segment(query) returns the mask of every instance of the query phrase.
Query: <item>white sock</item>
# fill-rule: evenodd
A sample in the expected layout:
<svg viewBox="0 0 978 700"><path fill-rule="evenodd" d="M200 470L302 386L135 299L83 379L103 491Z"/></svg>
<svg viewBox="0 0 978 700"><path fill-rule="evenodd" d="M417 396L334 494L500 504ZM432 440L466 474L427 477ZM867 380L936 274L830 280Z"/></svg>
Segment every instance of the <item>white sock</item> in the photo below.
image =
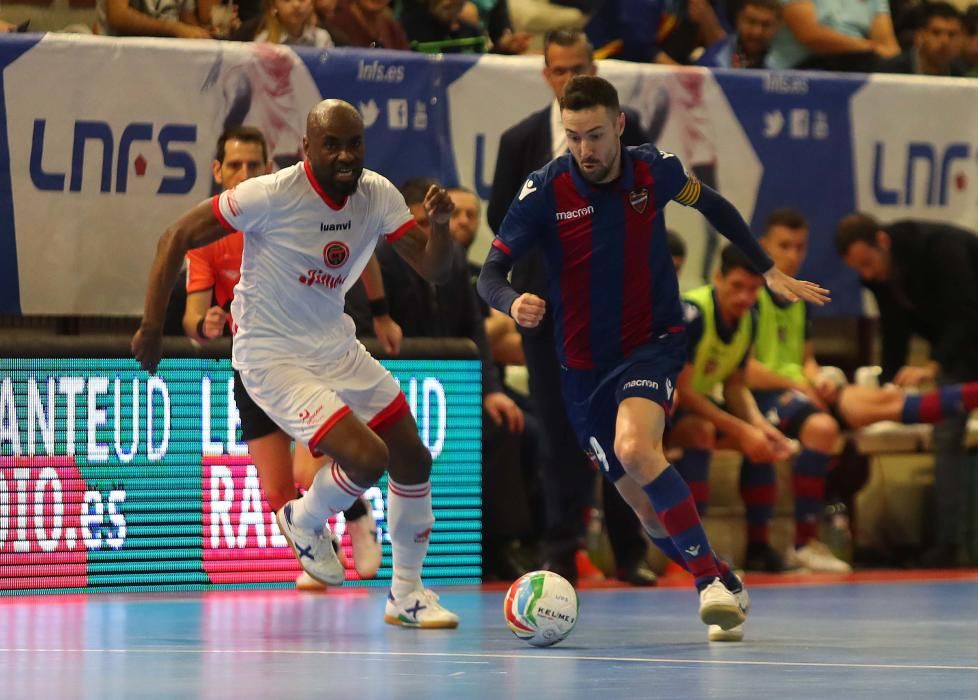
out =
<svg viewBox="0 0 978 700"><path fill-rule="evenodd" d="M294 505L292 511L293 522L302 529L321 530L328 518L346 509L363 493L363 489L355 484L334 460L323 466L316 474L310 488Z"/></svg>
<svg viewBox="0 0 978 700"><path fill-rule="evenodd" d="M434 520L431 497L430 481L412 485L402 485L388 479L388 524L392 547L393 572L391 590L395 598L408 594L420 586L422 565L428 548L430 535Z"/></svg>

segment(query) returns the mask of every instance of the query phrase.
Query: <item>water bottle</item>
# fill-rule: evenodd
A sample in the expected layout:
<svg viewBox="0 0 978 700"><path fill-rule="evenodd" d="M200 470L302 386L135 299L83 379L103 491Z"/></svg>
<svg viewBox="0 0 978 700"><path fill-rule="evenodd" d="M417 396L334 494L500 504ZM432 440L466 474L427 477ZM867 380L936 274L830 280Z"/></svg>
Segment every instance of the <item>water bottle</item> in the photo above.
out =
<svg viewBox="0 0 978 700"><path fill-rule="evenodd" d="M848 510L844 502L829 503L825 508L821 539L836 557L844 561L852 563L853 547Z"/></svg>

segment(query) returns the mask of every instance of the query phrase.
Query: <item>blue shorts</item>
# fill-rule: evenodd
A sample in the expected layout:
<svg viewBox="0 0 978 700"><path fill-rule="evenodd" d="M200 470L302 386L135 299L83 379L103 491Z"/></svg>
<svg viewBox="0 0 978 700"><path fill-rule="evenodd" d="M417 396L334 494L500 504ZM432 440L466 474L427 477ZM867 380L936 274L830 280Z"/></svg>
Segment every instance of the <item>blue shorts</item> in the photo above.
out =
<svg viewBox="0 0 978 700"><path fill-rule="evenodd" d="M758 391L754 394L757 405L763 415L786 436L793 439L799 438L802 427L805 422L810 416L822 412L808 398L805 394L793 390L783 391L776 390L772 391Z"/></svg>
<svg viewBox="0 0 978 700"><path fill-rule="evenodd" d="M684 331L670 334L638 349L618 365L606 371L561 368L563 396L568 415L582 449L609 480L615 483L626 474L614 452L614 437L619 404L626 398L638 397L647 399L661 405L665 411L668 426L676 380L686 361L687 345L686 335Z"/></svg>

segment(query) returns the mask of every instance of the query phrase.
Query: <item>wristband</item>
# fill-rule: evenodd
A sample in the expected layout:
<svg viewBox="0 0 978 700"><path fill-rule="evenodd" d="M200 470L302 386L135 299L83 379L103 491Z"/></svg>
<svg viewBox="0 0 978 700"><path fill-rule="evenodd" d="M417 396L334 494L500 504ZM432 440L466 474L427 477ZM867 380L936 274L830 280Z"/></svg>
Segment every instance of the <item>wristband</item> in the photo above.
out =
<svg viewBox="0 0 978 700"><path fill-rule="evenodd" d="M371 316L374 318L389 315L389 305L386 297L380 297L380 298L368 300L370 309Z"/></svg>

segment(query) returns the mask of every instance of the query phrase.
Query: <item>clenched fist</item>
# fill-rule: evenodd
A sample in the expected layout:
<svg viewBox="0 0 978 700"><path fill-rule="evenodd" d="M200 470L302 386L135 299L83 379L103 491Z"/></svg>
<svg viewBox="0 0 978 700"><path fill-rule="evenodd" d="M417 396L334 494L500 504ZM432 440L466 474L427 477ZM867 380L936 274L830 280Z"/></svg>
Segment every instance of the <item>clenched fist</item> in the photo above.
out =
<svg viewBox="0 0 978 700"><path fill-rule="evenodd" d="M517 298L513 303L510 310L510 315L516 322L519 325L526 328L532 328L537 326L541 321L546 310L546 303L542 298L530 293L524 293Z"/></svg>

